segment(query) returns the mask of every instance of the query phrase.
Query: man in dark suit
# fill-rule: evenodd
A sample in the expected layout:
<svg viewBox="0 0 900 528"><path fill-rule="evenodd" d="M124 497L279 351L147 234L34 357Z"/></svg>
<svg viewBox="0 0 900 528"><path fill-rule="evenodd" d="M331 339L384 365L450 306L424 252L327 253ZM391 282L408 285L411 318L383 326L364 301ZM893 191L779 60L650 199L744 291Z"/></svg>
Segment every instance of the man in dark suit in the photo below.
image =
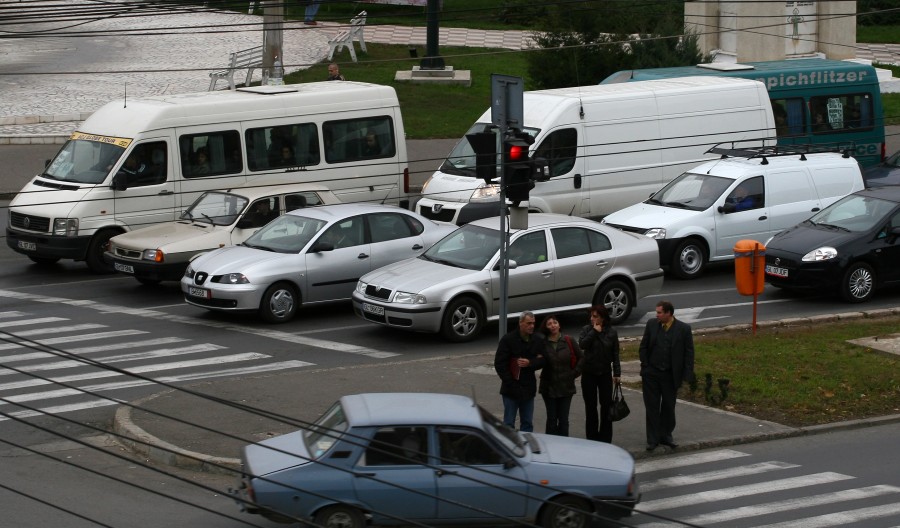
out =
<svg viewBox="0 0 900 528"><path fill-rule="evenodd" d="M647 450L652 452L660 443L673 449L677 447L672 435L676 424L675 415L676 394L683 381L691 381L695 379L694 370L694 350L691 326L674 318L674 306L668 301L659 301L656 306L656 319L648 321L640 344L639 353L641 369L643 398L646 412L646 428Z"/></svg>

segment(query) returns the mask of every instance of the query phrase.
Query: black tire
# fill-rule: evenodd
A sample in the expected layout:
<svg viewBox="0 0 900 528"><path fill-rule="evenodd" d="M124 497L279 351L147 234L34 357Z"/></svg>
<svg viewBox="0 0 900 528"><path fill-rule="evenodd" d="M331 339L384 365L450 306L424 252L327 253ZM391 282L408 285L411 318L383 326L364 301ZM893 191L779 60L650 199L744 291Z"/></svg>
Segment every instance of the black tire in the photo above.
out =
<svg viewBox="0 0 900 528"><path fill-rule="evenodd" d="M283 323L291 320L295 315L299 306L300 302L299 294L294 286L286 282L279 282L270 286L265 292L260 302L259 313L260 317L265 321L271 323Z"/></svg>
<svg viewBox="0 0 900 528"><path fill-rule="evenodd" d="M361 512L357 509L353 507L344 505L336 505L325 508L317 513L314 518L314 523L319 526L326 528L365 528L365 520Z"/></svg>
<svg viewBox="0 0 900 528"><path fill-rule="evenodd" d="M593 510L588 502L583 499L569 496L562 496L549 501L543 510L540 521L540 525L544 528L587 528L591 522L591 514Z"/></svg>
<svg viewBox="0 0 900 528"><path fill-rule="evenodd" d="M673 255L670 269L673 275L682 279L693 279L699 277L704 270L707 263L707 259L706 250L703 243L696 239L692 238L684 241L678 245L676 250Z"/></svg>
<svg viewBox="0 0 900 528"><path fill-rule="evenodd" d="M28 256L29 259L36 264L43 266L47 266L55 264L61 259L53 257L46 257Z"/></svg>
<svg viewBox="0 0 900 528"><path fill-rule="evenodd" d="M471 341L479 335L485 323L484 311L478 301L471 297L464 296L454 299L447 307L442 317L441 334L447 340L453 342L464 342Z"/></svg>
<svg viewBox="0 0 900 528"><path fill-rule="evenodd" d="M601 304L605 306L609 312L611 324L617 325L625 322L630 315L636 303L634 294L630 287L624 282L617 280L612 280L602 285L596 296L593 304Z"/></svg>
<svg viewBox="0 0 900 528"><path fill-rule="evenodd" d="M875 283L876 279L874 269L869 265L862 262L851 264L845 273L842 279L840 290L841 296L845 301L853 303L861 303L870 300L875 290Z"/></svg>
<svg viewBox="0 0 900 528"><path fill-rule="evenodd" d="M108 263L104 260L103 255L111 238L122 232L114 229L105 229L95 234L89 244L85 260L88 267L92 273L99 274L109 274L116 272L112 263Z"/></svg>
<svg viewBox="0 0 900 528"><path fill-rule="evenodd" d="M141 285L150 287L159 285L162 281L157 279L152 279L136 277L135 278Z"/></svg>

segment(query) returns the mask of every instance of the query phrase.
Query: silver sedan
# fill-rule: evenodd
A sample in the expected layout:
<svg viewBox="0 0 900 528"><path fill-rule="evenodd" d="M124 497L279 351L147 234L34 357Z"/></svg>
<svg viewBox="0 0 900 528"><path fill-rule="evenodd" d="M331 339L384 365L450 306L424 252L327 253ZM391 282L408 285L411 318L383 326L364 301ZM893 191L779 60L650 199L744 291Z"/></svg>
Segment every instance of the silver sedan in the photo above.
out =
<svg viewBox="0 0 900 528"><path fill-rule="evenodd" d="M435 242L455 229L454 225L437 223L406 210L392 206L361 204L341 204L292 211L269 223L240 245L222 248L199 256L189 264L181 281L181 287L187 303L212 310L229 311L256 311L265 321L277 323L292 319L300 305L347 300L361 276L373 269L419 255Z"/></svg>
<svg viewBox="0 0 900 528"><path fill-rule="evenodd" d="M513 317L524 311L547 313L587 308L593 304L603 304L609 309L612 322L617 325L627 319L639 298L657 293L662 289L663 273L659 265L657 244L648 244L651 239L611 228L590 220L554 214L529 214L529 229L511 230L509 252L508 315ZM499 218L477 220L462 227L433 246L421 256L383 267L362 277L353 294L353 309L360 318L386 326L424 332L440 332L447 340L460 342L475 339L487 321L499 320L500 262Z"/></svg>

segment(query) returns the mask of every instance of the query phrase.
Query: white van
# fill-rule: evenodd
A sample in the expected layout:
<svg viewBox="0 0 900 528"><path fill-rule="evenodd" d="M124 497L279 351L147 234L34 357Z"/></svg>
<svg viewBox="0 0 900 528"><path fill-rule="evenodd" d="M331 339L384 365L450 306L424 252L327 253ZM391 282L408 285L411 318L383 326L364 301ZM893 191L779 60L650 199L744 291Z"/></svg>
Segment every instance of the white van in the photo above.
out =
<svg viewBox="0 0 900 528"><path fill-rule="evenodd" d="M529 210L589 217L599 217L642 200L683 171L709 158L703 154L713 145L726 141L757 140L775 136L773 114L765 86L756 80L696 77L691 78L590 86L526 92L524 96L524 131L534 137L531 156L548 159L550 180L537 183L530 193ZM499 184L486 183L475 175L475 153L464 136L438 170L426 181L416 211L431 219L463 224L475 219L499 215ZM489 108L467 133L496 132Z"/></svg>
<svg viewBox="0 0 900 528"><path fill-rule="evenodd" d="M675 276L688 279L699 277L708 262L733 259L734 246L739 240L748 239L763 243L776 233L801 222L844 196L865 188L860 167L856 159L837 153L779 154L773 149L731 151L723 149L712 149L713 153L735 156L703 164L682 174L645 201L610 214L603 219L604 223L622 230L646 235L657 240L660 250L660 263Z"/></svg>
<svg viewBox="0 0 900 528"><path fill-rule="evenodd" d="M102 256L109 238L136 228L173 220L204 191L233 188L252 179L259 183L325 183L342 202L374 201L408 207L408 164L403 123L396 93L391 87L355 82L324 82L120 100L107 104L90 116L72 136L46 168L21 190L10 204L7 245L38 263L52 263L62 259L85 260L93 272L112 271Z"/></svg>

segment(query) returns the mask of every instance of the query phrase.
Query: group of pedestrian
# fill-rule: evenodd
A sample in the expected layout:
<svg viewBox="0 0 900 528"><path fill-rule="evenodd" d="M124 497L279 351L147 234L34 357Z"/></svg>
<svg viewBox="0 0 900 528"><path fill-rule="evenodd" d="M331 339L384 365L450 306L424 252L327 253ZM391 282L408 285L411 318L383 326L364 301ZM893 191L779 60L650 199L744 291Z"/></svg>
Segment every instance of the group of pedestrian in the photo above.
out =
<svg viewBox="0 0 900 528"><path fill-rule="evenodd" d="M517 328L500 338L495 356L494 367L501 380L500 392L503 403L503 422L515 429L517 416L520 431L533 432L534 403L537 393L541 394L546 410L545 433L569 437L569 412L579 377L585 409L585 438L611 444L614 424L609 415L612 405L615 386L621 382L620 346L617 331L612 327L608 310L604 305L594 305L589 310L590 322L582 328L577 339L563 332L557 315L547 315L536 328L535 315L528 310L520 314ZM645 407L647 450L652 451L662 444L674 449L675 407L677 391L683 382L694 380L694 353L691 326L674 318L674 306L667 300L656 304L656 318L647 322L639 349L643 398Z"/></svg>

